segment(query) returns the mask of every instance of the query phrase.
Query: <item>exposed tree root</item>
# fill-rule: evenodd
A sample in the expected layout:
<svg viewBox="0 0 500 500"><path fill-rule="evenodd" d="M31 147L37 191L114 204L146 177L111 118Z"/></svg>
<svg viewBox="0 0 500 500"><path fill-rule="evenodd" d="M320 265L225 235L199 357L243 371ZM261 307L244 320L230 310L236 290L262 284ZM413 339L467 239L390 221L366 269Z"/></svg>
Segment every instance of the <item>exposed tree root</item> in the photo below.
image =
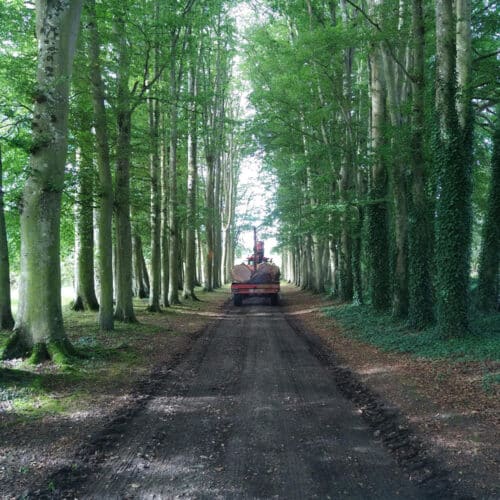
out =
<svg viewBox="0 0 500 500"><path fill-rule="evenodd" d="M70 306L71 310L76 311L84 311L85 309L83 301L81 297L82 296L77 296L77 298L72 302Z"/></svg>
<svg viewBox="0 0 500 500"><path fill-rule="evenodd" d="M163 312L161 307L158 305L149 305L146 309L146 311L153 313L159 313Z"/></svg>
<svg viewBox="0 0 500 500"><path fill-rule="evenodd" d="M29 346L22 338L19 332L15 331L11 336L2 354L2 359L27 358L30 364L39 364L50 360L59 365L66 365L77 357L81 357L67 338L48 342L42 342Z"/></svg>
<svg viewBox="0 0 500 500"><path fill-rule="evenodd" d="M11 330L14 326L14 320L9 306L8 308L7 306L0 310L0 330Z"/></svg>
<svg viewBox="0 0 500 500"><path fill-rule="evenodd" d="M182 298L185 300L190 300L200 302L202 301L196 296L197 295L193 292L189 292L191 293L185 293Z"/></svg>
<svg viewBox="0 0 500 500"><path fill-rule="evenodd" d="M128 315L121 311L116 311L114 317L115 320L125 323L138 323L138 321L135 315Z"/></svg>
<svg viewBox="0 0 500 500"><path fill-rule="evenodd" d="M21 338L20 333L16 331L11 334L6 346L2 354L1 359L5 360L23 357L27 357L30 353L31 349Z"/></svg>

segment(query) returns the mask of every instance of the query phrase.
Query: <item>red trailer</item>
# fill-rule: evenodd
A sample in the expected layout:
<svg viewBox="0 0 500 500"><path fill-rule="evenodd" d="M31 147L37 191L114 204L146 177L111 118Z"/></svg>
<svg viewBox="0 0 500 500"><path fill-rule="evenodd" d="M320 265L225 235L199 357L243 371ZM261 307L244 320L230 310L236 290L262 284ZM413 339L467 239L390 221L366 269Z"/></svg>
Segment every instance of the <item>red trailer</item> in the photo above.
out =
<svg viewBox="0 0 500 500"><path fill-rule="evenodd" d="M232 275L233 279L231 290L233 301L235 306L241 306L244 299L250 297L269 297L272 305L277 305L279 301L280 283L280 270L272 261L264 256L264 241L257 241L256 230L254 227L254 253L247 258L247 264L242 263L233 267Z"/></svg>

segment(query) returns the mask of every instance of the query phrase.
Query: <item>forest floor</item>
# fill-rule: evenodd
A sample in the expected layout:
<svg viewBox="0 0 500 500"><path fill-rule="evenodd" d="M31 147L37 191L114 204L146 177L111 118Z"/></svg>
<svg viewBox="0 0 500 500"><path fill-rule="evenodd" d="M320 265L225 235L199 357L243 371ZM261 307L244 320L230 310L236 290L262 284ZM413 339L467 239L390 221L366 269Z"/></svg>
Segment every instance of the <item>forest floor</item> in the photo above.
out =
<svg viewBox="0 0 500 500"><path fill-rule="evenodd" d="M322 310L333 303L320 297L285 286L282 307L254 306L237 309L227 304L228 290L199 295L203 301L176 306L159 315L138 312L139 325L120 325L113 334L100 334L95 326L95 315L69 313L65 321L71 341L90 356L63 370L51 365L28 367L18 360L0 365L0 498L49 497L96 498L97 483L110 484L116 497L147 497L140 480L149 471L156 448L135 442L151 434L155 446L170 450L163 463L162 475L170 478L173 485L183 478L185 496L241 494L221 478L230 473L237 479L246 465L255 469L249 480L258 496L265 497L277 487L265 484L270 475L297 489L292 496L309 492L325 497L331 480L337 470L355 470L354 464L328 463L328 443L338 446L343 437L323 434L321 429L340 426L341 417L330 418L339 407L354 405L354 418L365 419L353 430L371 436L369 445L351 446L351 450L366 449L380 462L387 462L377 446L378 442L408 475L428 488L414 490L403 481L393 495L423 498L441 490L441 497L499 498L499 399L498 386L484 385L484 363L421 359L404 354L387 353L349 336ZM252 463L253 454L242 449L256 445L246 415L256 411L249 400L244 405L235 394L244 385L252 398L276 397L271 391L266 397L253 382L242 377L242 367L265 361L274 348L280 388L290 383L279 360L280 353L289 357L290 375L301 389L297 396L283 398L283 408L275 408L266 400L261 409L264 429L273 430L268 436L269 443L260 443L262 463ZM323 491L317 484L279 477L281 460L261 471L273 443L284 424L269 422L269 405L284 422L291 411L310 435L298 436L295 445L309 451L310 459L318 448L326 453L324 462L318 464ZM261 335L248 324L243 324L247 312L278 336L277 324L285 319L294 330L283 330L276 346L248 345L247 335ZM332 490L333 496L349 496L349 492L373 498L361 485L378 479L365 477L360 481L348 483L344 495ZM200 464L178 463L185 454L186 428L190 429L194 453ZM188 386L187 380L200 384L221 398L208 403L199 385ZM327 371L308 358L295 358L305 345ZM343 396L315 392L319 385L326 392L332 379ZM306 380L314 363L314 373L321 373L324 381ZM193 489L197 478L203 476L206 490ZM155 410L155 424L140 420ZM117 470L112 477L105 469L115 463ZM306 468L295 462L294 475ZM243 411L229 421L234 407ZM270 367L261 365L256 378ZM199 451L207 438L208 452ZM239 326L220 329L223 322ZM198 427L210 430L208 439ZM165 496L180 492L166 489ZM242 434L234 433L241 423ZM217 375L218 368L229 370ZM262 391L267 391L264 377ZM391 469L391 477L399 474Z"/></svg>

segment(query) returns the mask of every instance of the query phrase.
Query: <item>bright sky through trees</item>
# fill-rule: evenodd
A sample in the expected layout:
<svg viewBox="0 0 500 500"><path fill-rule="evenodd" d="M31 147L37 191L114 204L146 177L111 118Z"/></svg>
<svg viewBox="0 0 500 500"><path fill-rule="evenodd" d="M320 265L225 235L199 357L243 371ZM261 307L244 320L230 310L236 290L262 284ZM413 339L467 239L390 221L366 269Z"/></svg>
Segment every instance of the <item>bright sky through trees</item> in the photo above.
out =
<svg viewBox="0 0 500 500"><path fill-rule="evenodd" d="M243 158L240 167L239 187L240 201L236 209L237 218L241 221L248 221L258 228L258 237L265 240L266 256L270 257L279 264L279 254L272 251L278 242L275 237L270 235L276 232L271 228L263 227L265 218L272 207L274 194L273 184L263 181L263 176L270 176L263 172L263 164L261 155L252 154ZM266 16L264 8L257 2L242 2L232 9L231 14L236 21L238 32L239 52L241 52L244 39L245 30L254 23L263 21ZM240 87L236 90L239 94L243 119L249 118L255 113L248 99L248 94L250 90L250 84L244 78L244 73L241 69L242 59L238 53L234 59L234 66L233 70ZM247 230L240 234L239 240L245 249L242 257L246 257L246 253L251 253L253 246L253 230Z"/></svg>

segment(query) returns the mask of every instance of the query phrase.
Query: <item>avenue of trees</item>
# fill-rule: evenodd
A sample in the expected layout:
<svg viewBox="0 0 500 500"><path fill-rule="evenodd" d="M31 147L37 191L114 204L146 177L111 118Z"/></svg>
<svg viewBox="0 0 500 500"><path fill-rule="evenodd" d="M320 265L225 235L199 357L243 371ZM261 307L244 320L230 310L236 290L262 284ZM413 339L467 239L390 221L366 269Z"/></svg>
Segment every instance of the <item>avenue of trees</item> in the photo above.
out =
<svg viewBox="0 0 500 500"><path fill-rule="evenodd" d="M436 323L438 335L445 338L466 336L470 331L470 310L473 305L486 312L498 309L500 244L499 73L498 13L495 2L484 0L353 0L292 0L290 2L267 1L266 21L252 29L247 38L246 69L252 88L251 101L256 110L251 133L265 153L266 168L275 176L277 189L274 218L279 224L285 278L304 288L319 292L329 291L343 301L371 304L376 311L390 311L417 330Z"/></svg>
<svg viewBox="0 0 500 500"><path fill-rule="evenodd" d="M196 300L195 284L210 292L229 280L235 251L235 216L240 158L252 148L263 157L262 189L275 183L276 192L269 223L278 227L284 277L302 288L332 294L344 302L371 304L376 311L389 311L418 330L436 323L438 335L447 338L468 336L472 307L487 313L498 309L500 242L500 130L498 13L494 2L478 0L254 0L255 20L244 35L244 75L251 87L250 100L256 112L243 128L233 66L237 43L236 22L229 11L239 3L220 0L34 0L4 0L0 6L0 330L13 330L2 357L29 356L33 363L74 353L64 329L61 301L61 282L69 276L75 285L74 310L95 310L101 330L113 330L115 321L136 322L133 297L147 298L152 313L184 300ZM17 313L12 315L11 294L14 284L19 293Z"/></svg>
<svg viewBox="0 0 500 500"><path fill-rule="evenodd" d="M240 149L239 102L230 85L236 32L226 2L197 0L160 1L38 0L32 3L19 0L0 2L0 80L3 90L0 102L0 204L0 329L14 329L2 357L30 356L32 363L74 354L64 328L61 303L61 271L69 273L64 265L74 252L75 310L96 310L101 330L113 330L115 321L136 322L132 296L148 298L150 311L156 312L183 299L196 300L195 284L212 291L226 280L234 258L234 216ZM11 305L12 279L19 290L19 306L14 318Z"/></svg>

